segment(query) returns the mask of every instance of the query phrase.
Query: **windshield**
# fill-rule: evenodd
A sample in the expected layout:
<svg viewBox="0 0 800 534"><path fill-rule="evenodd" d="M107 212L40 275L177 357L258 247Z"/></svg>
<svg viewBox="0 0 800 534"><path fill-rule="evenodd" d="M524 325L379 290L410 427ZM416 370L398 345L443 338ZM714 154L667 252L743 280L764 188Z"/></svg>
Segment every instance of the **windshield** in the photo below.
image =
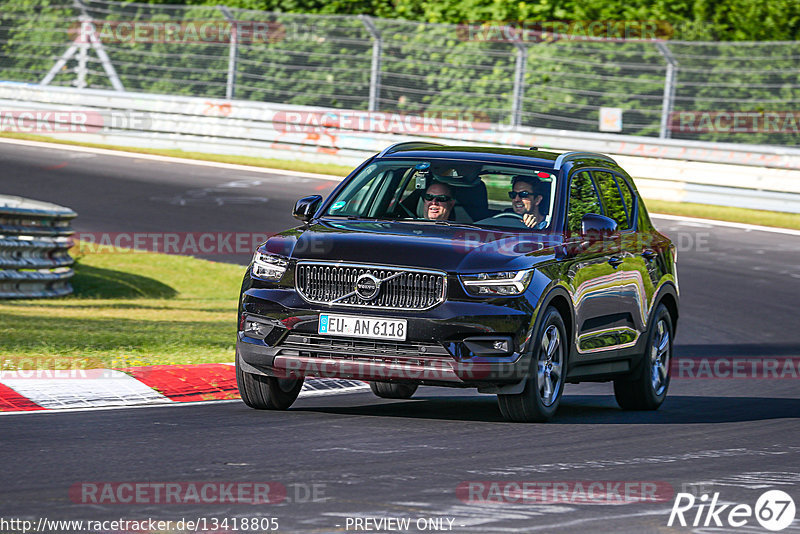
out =
<svg viewBox="0 0 800 534"><path fill-rule="evenodd" d="M478 225L482 227L542 231L551 226L556 179L552 173L535 167L517 166L471 161L430 159L432 160L396 160L376 162L366 167L343 188L332 201L325 215L334 216Z"/></svg>

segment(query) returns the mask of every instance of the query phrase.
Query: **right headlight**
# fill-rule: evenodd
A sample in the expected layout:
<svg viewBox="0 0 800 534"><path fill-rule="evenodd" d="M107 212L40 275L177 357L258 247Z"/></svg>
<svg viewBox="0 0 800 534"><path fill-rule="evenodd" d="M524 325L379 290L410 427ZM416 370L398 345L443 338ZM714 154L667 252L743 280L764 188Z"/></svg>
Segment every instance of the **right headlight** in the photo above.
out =
<svg viewBox="0 0 800 534"><path fill-rule="evenodd" d="M475 296L513 296L522 294L527 288L533 276L534 269L526 269L528 270L473 274L467 275L460 275L462 283L469 294Z"/></svg>
<svg viewBox="0 0 800 534"><path fill-rule="evenodd" d="M285 272L289 264L288 258L280 255L261 252L257 250L254 255L252 265L252 272L253 276L262 279L276 282L280 280Z"/></svg>

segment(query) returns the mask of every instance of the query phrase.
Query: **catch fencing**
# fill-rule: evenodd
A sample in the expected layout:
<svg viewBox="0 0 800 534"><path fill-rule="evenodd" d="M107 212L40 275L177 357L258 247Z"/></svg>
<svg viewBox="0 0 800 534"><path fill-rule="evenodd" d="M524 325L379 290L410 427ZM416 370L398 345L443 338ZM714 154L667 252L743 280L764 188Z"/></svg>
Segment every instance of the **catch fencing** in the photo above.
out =
<svg viewBox="0 0 800 534"><path fill-rule="evenodd" d="M640 33L631 38L603 38L538 30L526 31L492 22L457 25L433 24L358 16L298 15L209 6L143 4L102 0L6 0L0 7L0 79L37 84L324 107L422 115L457 109L482 113L490 123L578 132L598 132L604 108L613 110L602 122L608 130L627 135L719 142L797 146L800 93L800 42L681 42L662 20L656 33ZM648 21L617 21L624 25L645 25Z"/></svg>
<svg viewBox="0 0 800 534"><path fill-rule="evenodd" d="M0 299L57 297L73 293L69 280L74 274L72 267L74 260L68 253L73 241L69 237L73 232L70 222L77 216L74 211L57 205L13 196L0 196Z"/></svg>

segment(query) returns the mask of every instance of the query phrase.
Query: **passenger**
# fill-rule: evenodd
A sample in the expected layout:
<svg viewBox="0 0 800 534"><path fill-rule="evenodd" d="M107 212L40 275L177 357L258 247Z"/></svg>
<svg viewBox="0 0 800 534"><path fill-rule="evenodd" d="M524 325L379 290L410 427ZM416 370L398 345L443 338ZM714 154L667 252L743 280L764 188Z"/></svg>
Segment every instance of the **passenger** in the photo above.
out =
<svg viewBox="0 0 800 534"><path fill-rule="evenodd" d="M424 215L427 219L444 221L450 218L455 202L450 186L439 182L433 182L427 189L423 197L424 203Z"/></svg>
<svg viewBox="0 0 800 534"><path fill-rule="evenodd" d="M521 216L524 224L530 228L537 230L545 228L547 224L545 216L541 211L541 203L544 197L541 188L546 185L532 176L521 175L513 176L512 183L512 191L508 192L509 197L512 201L512 206L510 210L506 210Z"/></svg>

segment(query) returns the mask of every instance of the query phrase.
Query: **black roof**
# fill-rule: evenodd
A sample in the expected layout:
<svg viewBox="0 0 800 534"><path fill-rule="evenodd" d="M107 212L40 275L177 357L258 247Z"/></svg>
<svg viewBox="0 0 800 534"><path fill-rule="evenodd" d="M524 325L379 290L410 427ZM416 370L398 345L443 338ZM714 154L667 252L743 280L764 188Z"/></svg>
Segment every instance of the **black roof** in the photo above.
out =
<svg viewBox="0 0 800 534"><path fill-rule="evenodd" d="M386 155L381 159L403 159L407 158L418 159L438 158L445 159L457 159L471 161L485 161L521 165L534 165L547 168L552 168L556 159L561 154L547 151L494 147L452 146L440 146L430 145L425 147L415 146L405 151L401 148Z"/></svg>

